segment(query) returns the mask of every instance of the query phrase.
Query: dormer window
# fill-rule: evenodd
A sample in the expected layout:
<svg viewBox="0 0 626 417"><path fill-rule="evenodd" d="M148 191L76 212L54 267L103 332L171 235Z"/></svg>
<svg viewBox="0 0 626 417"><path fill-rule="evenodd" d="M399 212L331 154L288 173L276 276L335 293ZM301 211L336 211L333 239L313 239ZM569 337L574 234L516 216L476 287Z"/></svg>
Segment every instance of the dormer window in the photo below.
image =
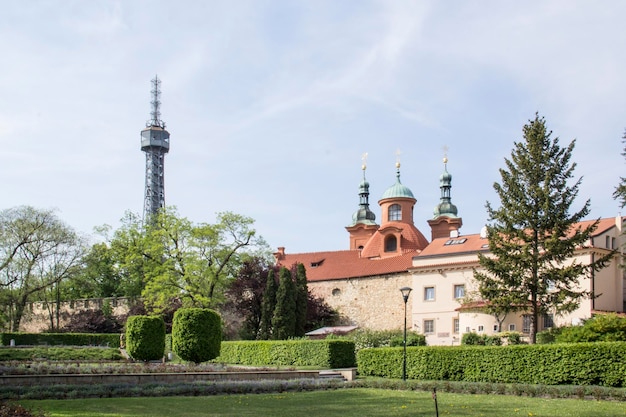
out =
<svg viewBox="0 0 626 417"><path fill-rule="evenodd" d="M398 204L394 204L389 207L388 214L388 220L391 221L398 221L402 220L402 213L401 206Z"/></svg>
<svg viewBox="0 0 626 417"><path fill-rule="evenodd" d="M397 250L397 239L395 236L391 235L392 236L388 236L385 238L384 249L385 252L396 252Z"/></svg>
<svg viewBox="0 0 626 417"><path fill-rule="evenodd" d="M324 259L320 259L322 260L312 261L310 264L312 268L316 268L320 266L321 266L324 261Z"/></svg>

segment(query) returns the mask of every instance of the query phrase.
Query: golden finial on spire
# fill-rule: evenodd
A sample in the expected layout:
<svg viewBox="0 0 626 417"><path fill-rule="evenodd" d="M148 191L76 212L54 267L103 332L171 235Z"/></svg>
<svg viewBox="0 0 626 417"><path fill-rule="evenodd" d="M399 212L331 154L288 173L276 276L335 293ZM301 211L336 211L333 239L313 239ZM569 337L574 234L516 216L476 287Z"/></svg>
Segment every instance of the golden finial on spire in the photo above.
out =
<svg viewBox="0 0 626 417"><path fill-rule="evenodd" d="M399 148L398 148L396 152L396 168L399 169L401 165L400 162L400 158L401 152Z"/></svg>
<svg viewBox="0 0 626 417"><path fill-rule="evenodd" d="M362 164L361 168L364 172L366 170L367 166L367 161L368 153L366 152L362 154Z"/></svg>
<svg viewBox="0 0 626 417"><path fill-rule="evenodd" d="M444 153L443 162L445 164L447 164L448 160L447 153L448 155L448 149L449 149L446 144L445 146L444 144L443 149Z"/></svg>

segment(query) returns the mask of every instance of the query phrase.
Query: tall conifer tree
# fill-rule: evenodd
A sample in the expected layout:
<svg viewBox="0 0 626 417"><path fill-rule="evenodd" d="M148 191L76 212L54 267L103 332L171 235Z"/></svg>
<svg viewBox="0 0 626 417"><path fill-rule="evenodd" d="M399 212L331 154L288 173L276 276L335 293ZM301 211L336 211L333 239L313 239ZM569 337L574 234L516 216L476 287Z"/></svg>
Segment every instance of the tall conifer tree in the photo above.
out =
<svg viewBox="0 0 626 417"><path fill-rule="evenodd" d="M295 337L304 337L306 330L308 295L308 289L306 273L306 269L302 263L298 263L296 269L296 306L295 317L296 321L295 328Z"/></svg>
<svg viewBox="0 0 626 417"><path fill-rule="evenodd" d="M259 335L259 339L264 340L270 339L272 334L272 323L276 302L277 283L276 282L274 270L269 269L265 290L263 294L263 298L261 308L261 318Z"/></svg>
<svg viewBox="0 0 626 417"><path fill-rule="evenodd" d="M514 143L511 159L505 159L506 169L500 169L501 183L495 183L494 188L500 199L500 208L494 208L487 202L489 221L487 230L491 255L479 255L479 261L484 271L474 273L481 296L493 306L501 306L528 313L531 321L530 336L531 343L535 343L539 317L545 314L570 312L576 309L582 299L594 296L591 292L579 288L577 284L580 279L603 267L611 255L601 257L588 264L569 262L577 248L584 246L597 226L597 221L585 228L575 226L589 213L590 200L586 201L581 209L571 214L570 209L577 195L581 178L570 184L576 164L571 162L575 141L564 147L560 147L558 138L552 138L552 132L547 131L545 120L537 115L523 127L523 141Z"/></svg>
<svg viewBox="0 0 626 417"><path fill-rule="evenodd" d="M273 331L272 338L276 340L284 340L295 335L295 329L296 319L295 312L296 300L295 287L291 273L288 268L282 267L279 272L279 283L276 295L276 306L274 312L272 323L272 329Z"/></svg>

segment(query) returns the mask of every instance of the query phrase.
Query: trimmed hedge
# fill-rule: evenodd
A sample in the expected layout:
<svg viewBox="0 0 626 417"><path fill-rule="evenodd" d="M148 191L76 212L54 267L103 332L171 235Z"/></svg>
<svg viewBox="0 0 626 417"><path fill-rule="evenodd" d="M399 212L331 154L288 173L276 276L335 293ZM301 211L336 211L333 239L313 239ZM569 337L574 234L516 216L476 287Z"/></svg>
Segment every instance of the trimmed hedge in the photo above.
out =
<svg viewBox="0 0 626 417"><path fill-rule="evenodd" d="M18 348L0 347L0 362L7 361L29 361L38 360L61 361L121 361L123 358L118 348L86 347L20 347Z"/></svg>
<svg viewBox="0 0 626 417"><path fill-rule="evenodd" d="M10 341L14 340L16 345L23 346L36 346L40 345L63 346L100 346L120 348L120 334L63 333L33 333L7 332L5 333L0 333L0 345L5 346L10 346Z"/></svg>
<svg viewBox="0 0 626 417"><path fill-rule="evenodd" d="M165 347L165 324L163 318L159 316L148 316L138 315L129 317L126 323L126 336L125 340L127 353L134 359L144 361L157 360L163 358Z"/></svg>
<svg viewBox="0 0 626 417"><path fill-rule="evenodd" d="M324 368L344 368L356 366L355 346L353 341L329 339L330 340L298 340L276 341L252 341L222 342L221 353L217 361L230 364L236 364L256 366L314 366Z"/></svg>
<svg viewBox="0 0 626 417"><path fill-rule="evenodd" d="M204 362L215 358L220 355L220 350L222 337L221 316L215 311L210 309L196 308L180 308L175 313L173 318L172 333L172 347L175 354L183 360L198 363Z"/></svg>
<svg viewBox="0 0 626 417"><path fill-rule="evenodd" d="M555 385L599 385L615 387L626 386L626 342L598 342L590 343L541 345L436 347L415 347L407 348L407 377L411 379L428 380L444 380L474 382L536 384ZM358 368L361 375L401 378L403 357L403 348L373 348L359 351L357 355Z"/></svg>

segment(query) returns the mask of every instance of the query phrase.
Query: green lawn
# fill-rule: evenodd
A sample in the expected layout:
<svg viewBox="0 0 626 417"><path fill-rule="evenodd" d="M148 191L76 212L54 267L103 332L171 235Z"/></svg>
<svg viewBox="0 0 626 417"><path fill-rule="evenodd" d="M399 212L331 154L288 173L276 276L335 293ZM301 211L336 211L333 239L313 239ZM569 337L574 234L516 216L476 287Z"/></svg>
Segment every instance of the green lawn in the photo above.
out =
<svg viewBox="0 0 626 417"><path fill-rule="evenodd" d="M22 405L49 412L51 417L193 417L221 416L304 417L322 416L326 417L411 416L435 416L435 404L430 393L425 392L357 388L293 393L231 395L199 397L116 398L98 399L21 401ZM597 417L608 416L626 416L626 403L620 402L570 399L547 399L511 396L438 393L439 416L518 416L572 417L581 416Z"/></svg>

